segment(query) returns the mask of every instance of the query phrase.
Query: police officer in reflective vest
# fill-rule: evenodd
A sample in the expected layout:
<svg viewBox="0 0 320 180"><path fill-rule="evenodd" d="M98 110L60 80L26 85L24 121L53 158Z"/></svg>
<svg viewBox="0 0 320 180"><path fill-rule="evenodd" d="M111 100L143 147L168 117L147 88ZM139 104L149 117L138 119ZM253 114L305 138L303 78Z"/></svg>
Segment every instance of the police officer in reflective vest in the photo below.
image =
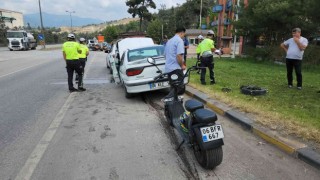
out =
<svg viewBox="0 0 320 180"><path fill-rule="evenodd" d="M69 91L71 92L80 91L84 91L87 89L83 88L82 77L83 79L82 74L81 65L79 59L79 53L81 53L80 45L79 43L75 41L75 35L73 34L68 34L67 38L67 42L64 43L62 49L63 53L63 57L66 63L66 67L68 75L68 81ZM73 83L73 76L75 70L79 75L79 80L78 89L74 88Z"/></svg>
<svg viewBox="0 0 320 180"><path fill-rule="evenodd" d="M81 53L79 53L79 58L80 64L82 68L81 67L82 73L82 77L84 76L84 72L87 59L87 57L89 54L89 50L87 46L86 45L85 38L81 38L79 39L80 45ZM76 79L78 82L79 78L78 73L76 76Z"/></svg>
<svg viewBox="0 0 320 180"><path fill-rule="evenodd" d="M196 52L197 56L198 66L202 67L201 66L200 54L201 50L199 44L203 41L204 37L201 35L200 35L196 38L198 38L198 44L196 48ZM199 75L201 71L201 70L200 68L197 72Z"/></svg>
<svg viewBox="0 0 320 180"><path fill-rule="evenodd" d="M207 34L207 37L198 45L200 50L200 55L201 67L208 67L210 75L210 84L215 84L216 82L215 83L214 70L213 72L214 66L213 57L213 53L215 50L213 38L214 38L214 32L211 30L209 30ZM201 76L200 81L201 79L201 84L206 85L205 78L206 72L206 68L202 68L204 69L201 69Z"/></svg>

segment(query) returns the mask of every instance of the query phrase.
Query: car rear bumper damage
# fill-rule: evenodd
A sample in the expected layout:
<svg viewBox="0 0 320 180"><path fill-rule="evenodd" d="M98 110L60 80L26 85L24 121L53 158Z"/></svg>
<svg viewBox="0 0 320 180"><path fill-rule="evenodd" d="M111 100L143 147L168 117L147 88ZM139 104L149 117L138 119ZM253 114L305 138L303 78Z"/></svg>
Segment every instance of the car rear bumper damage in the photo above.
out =
<svg viewBox="0 0 320 180"><path fill-rule="evenodd" d="M153 80L146 81L140 82L124 82L124 86L125 85L128 92L131 93L139 93L144 92L157 90L161 89L170 88L169 82L167 78L163 79L162 79L156 82Z"/></svg>

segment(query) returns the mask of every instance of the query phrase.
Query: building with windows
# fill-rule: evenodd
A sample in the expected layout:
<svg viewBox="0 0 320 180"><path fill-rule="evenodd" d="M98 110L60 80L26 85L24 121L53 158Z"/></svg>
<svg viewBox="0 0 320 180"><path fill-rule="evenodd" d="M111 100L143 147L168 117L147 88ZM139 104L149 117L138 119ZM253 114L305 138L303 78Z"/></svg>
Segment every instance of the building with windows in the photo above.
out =
<svg viewBox="0 0 320 180"><path fill-rule="evenodd" d="M0 17L5 23L5 25L11 29L17 27L15 28L20 28L24 26L24 23L23 14L20 12L4 9L1 9L0 7Z"/></svg>

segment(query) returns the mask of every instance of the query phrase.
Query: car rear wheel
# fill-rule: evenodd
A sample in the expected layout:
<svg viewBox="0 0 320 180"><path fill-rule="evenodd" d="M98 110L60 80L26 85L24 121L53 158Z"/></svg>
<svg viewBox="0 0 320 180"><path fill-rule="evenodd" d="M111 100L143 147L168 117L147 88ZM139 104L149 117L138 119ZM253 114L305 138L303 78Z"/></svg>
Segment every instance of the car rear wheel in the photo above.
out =
<svg viewBox="0 0 320 180"><path fill-rule="evenodd" d="M128 99L133 97L135 95L132 93L128 93L127 89L124 85L125 93L125 97L128 98Z"/></svg>

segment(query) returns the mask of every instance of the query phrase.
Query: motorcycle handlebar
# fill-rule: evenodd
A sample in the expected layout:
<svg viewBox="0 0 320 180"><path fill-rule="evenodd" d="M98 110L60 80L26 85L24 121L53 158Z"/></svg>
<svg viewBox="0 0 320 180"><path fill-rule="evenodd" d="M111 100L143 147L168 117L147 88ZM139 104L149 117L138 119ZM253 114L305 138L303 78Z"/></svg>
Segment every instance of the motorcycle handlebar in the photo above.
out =
<svg viewBox="0 0 320 180"><path fill-rule="evenodd" d="M159 76L154 77L154 81L156 81L161 78L162 78L169 73L162 73L158 75Z"/></svg>
<svg viewBox="0 0 320 180"><path fill-rule="evenodd" d="M193 66L189 68L188 68L187 72L186 72L182 81L183 81L185 77L187 77L190 73L190 71L201 69L203 69L206 67ZM162 73L158 75L159 76L154 77L154 81L160 80L159 79L164 77L165 76L169 74L167 73Z"/></svg>

